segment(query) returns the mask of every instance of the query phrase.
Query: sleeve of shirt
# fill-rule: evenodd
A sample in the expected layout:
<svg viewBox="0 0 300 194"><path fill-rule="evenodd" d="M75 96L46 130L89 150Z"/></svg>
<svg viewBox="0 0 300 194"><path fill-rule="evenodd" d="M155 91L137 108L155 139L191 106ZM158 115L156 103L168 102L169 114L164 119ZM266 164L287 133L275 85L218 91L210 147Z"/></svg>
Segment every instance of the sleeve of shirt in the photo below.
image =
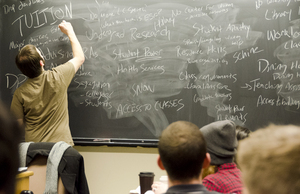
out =
<svg viewBox="0 0 300 194"><path fill-rule="evenodd" d="M23 105L22 104L18 98L18 91L16 90L13 96L13 99L12 100L10 109L12 113L16 116L17 119L23 119L24 117Z"/></svg>
<svg viewBox="0 0 300 194"><path fill-rule="evenodd" d="M74 65L70 62L66 62L68 63L65 63L54 68L53 67L53 71L55 71L61 75L62 79L62 80L67 86L70 85L71 82L75 74L75 69Z"/></svg>

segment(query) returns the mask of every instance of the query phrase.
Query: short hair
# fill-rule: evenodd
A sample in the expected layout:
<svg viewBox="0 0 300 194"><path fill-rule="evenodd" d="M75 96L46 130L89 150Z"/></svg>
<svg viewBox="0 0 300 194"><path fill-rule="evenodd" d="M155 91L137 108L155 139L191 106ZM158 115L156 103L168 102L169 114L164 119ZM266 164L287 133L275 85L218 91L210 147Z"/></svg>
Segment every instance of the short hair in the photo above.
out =
<svg viewBox="0 0 300 194"><path fill-rule="evenodd" d="M13 194L15 189L15 183L17 172L18 172L19 162L18 146L21 141L21 137L22 131L20 125L15 118L8 110L7 106L6 108L0 101L0 193L4 192L8 194Z"/></svg>
<svg viewBox="0 0 300 194"><path fill-rule="evenodd" d="M206 156L206 143L202 134L198 127L194 124L186 121L176 121L178 122L171 123L162 133L159 139L158 148L161 160L166 170L170 180L177 180L183 182L187 182L195 178L199 178L202 168L203 162Z"/></svg>
<svg viewBox="0 0 300 194"><path fill-rule="evenodd" d="M30 78L34 78L38 76L42 73L42 69L40 63L41 60L45 63L44 59L43 59L37 51L35 46L30 44L29 44L25 46L20 50L15 59L16 64L20 71L25 75Z"/></svg>
<svg viewBox="0 0 300 194"><path fill-rule="evenodd" d="M299 164L300 158L300 127L293 125L273 125L273 124L263 129L259 129L251 134L248 138L241 140L239 144L237 157L242 173L243 180L249 194L263 194L267 193L278 194L286 193L291 194L297 194L300 190L300 168Z"/></svg>

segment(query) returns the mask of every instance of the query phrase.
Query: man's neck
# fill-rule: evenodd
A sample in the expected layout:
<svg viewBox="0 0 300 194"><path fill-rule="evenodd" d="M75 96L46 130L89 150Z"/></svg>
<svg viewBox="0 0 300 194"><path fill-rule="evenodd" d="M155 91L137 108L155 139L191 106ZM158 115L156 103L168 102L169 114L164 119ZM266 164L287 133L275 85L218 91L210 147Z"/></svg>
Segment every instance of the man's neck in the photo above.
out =
<svg viewBox="0 0 300 194"><path fill-rule="evenodd" d="M176 181L171 181L169 178L168 182L168 186L171 187L176 185L189 184L202 184L202 179L200 178L198 179L193 179L189 181L185 182L174 180Z"/></svg>

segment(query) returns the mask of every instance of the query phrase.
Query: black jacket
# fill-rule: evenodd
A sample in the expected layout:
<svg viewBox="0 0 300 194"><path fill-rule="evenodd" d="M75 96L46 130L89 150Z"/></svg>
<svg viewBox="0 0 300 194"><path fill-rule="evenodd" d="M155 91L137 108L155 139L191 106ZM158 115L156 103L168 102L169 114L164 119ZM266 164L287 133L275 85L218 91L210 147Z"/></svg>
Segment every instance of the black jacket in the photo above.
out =
<svg viewBox="0 0 300 194"><path fill-rule="evenodd" d="M71 194L89 194L89 190L84 168L84 160L81 154L77 150L70 146L64 153L58 167L58 173L62 180L63 184L67 191ZM31 143L28 148L26 159L26 167L33 160L36 155L48 156L52 148L55 143L45 142L41 142L39 143Z"/></svg>

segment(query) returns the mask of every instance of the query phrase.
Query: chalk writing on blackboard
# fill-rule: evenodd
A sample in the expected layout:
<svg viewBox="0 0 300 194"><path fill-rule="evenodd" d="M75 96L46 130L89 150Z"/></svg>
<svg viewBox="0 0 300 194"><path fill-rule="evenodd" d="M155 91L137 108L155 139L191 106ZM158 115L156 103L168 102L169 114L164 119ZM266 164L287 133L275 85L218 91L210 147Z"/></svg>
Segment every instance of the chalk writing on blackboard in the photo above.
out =
<svg viewBox="0 0 300 194"><path fill-rule="evenodd" d="M46 61L46 69L50 69L63 63L73 56L68 44L68 38L60 33L57 24L62 20L68 20L72 22L84 51L86 61L76 74L69 88L70 112L96 128L100 125L107 129L106 135L115 130L122 130L118 126L110 128L112 121L121 122L123 126L134 130L142 126L156 138L169 123L176 120L189 120L199 125L205 125L208 121L229 119L241 124L255 126L255 108L282 108L290 112L297 112L300 106L300 98L298 94L300 90L300 54L300 26L298 1L271 1L259 0L250 2L245 0L193 1L135 1L131 0L122 2L117 0L107 1L90 0L84 1L67 1L37 0L31 1L2 3L2 16L8 21L3 21L9 30L17 32L5 40L5 53L14 54L26 44L33 44L39 48ZM3 77L10 94L26 80L25 76L7 68ZM77 118L69 122L76 127L80 125ZM89 115L99 115L99 121L93 117L89 122ZM195 119L198 114L203 118L204 112L207 119ZM75 129L74 134L86 135ZM86 111L86 116L81 114ZM261 119L260 124L265 122Z"/></svg>

